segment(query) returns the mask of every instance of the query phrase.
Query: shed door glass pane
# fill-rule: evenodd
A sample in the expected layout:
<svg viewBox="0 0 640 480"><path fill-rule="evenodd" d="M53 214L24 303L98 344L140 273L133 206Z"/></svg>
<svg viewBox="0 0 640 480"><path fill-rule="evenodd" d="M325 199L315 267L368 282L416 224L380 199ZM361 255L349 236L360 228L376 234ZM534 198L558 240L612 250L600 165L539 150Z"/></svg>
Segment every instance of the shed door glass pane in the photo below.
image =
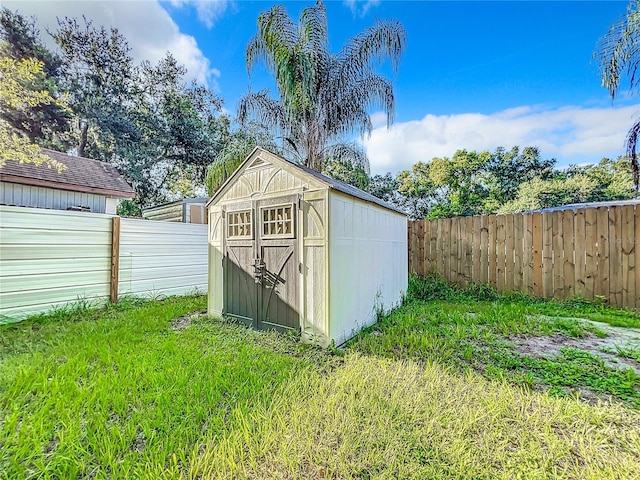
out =
<svg viewBox="0 0 640 480"><path fill-rule="evenodd" d="M227 216L227 238L252 238L252 233L251 210L246 210L248 211L229 212Z"/></svg>
<svg viewBox="0 0 640 480"><path fill-rule="evenodd" d="M293 212L293 205L283 205L285 206L266 207L262 209L262 215L261 219L262 223L262 227L261 232L263 237L294 237Z"/></svg>

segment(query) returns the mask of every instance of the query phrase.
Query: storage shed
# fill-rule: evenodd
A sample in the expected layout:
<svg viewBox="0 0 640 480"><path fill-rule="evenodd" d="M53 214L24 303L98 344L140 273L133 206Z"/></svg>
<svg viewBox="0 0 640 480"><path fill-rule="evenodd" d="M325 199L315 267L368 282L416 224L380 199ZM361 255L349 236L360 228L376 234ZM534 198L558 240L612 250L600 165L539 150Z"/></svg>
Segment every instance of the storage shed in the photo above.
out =
<svg viewBox="0 0 640 480"><path fill-rule="evenodd" d="M378 312L388 310L399 303L407 287L407 216L392 206L361 190L284 159L258 147L248 157L208 202L209 226L209 313L234 317L258 329L300 330L304 341L325 346L342 344L362 328L375 322Z"/></svg>

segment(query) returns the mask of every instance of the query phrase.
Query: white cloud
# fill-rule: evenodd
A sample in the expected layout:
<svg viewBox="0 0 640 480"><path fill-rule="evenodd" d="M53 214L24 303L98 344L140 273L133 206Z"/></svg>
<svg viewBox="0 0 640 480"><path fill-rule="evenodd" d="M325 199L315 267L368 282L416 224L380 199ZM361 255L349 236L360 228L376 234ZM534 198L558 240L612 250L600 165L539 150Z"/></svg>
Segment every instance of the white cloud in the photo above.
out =
<svg viewBox="0 0 640 480"><path fill-rule="evenodd" d="M558 108L539 106L523 106L489 114L470 113L439 116L428 114L423 119L395 124L389 129L384 126L376 128L369 139L363 141L370 161L372 174L398 171L409 168L418 161L429 161L435 157L450 157L459 149L491 151L500 146L507 148L514 146L538 146L544 158L556 157L559 166L565 166L571 163L598 162L602 157L614 157L624 154L624 141L628 130L639 113L640 106L634 105L613 108L569 106Z"/></svg>
<svg viewBox="0 0 640 480"><path fill-rule="evenodd" d="M199 20L208 28L212 28L216 21L219 19L229 6L230 2L226 0L171 0L171 4L176 7L182 8L187 5L191 5L196 9Z"/></svg>
<svg viewBox="0 0 640 480"><path fill-rule="evenodd" d="M165 9L156 1L107 1L103 0L87 1L36 1L18 2L9 0L2 4L13 10L18 10L27 17L36 16L43 40L53 47L53 41L46 33L46 28L54 32L58 26L56 18L70 17L81 19L83 15L96 26L115 27L127 40L132 50L132 55L136 61L149 60L152 64L158 62L169 50L176 59L188 69L188 77L207 84L217 90L215 79L221 73L212 67L210 62L204 55L193 36L182 33Z"/></svg>
<svg viewBox="0 0 640 480"><path fill-rule="evenodd" d="M350 9L353 15L361 18L365 17L371 8L380 4L380 0L344 0L343 3L345 5Z"/></svg>

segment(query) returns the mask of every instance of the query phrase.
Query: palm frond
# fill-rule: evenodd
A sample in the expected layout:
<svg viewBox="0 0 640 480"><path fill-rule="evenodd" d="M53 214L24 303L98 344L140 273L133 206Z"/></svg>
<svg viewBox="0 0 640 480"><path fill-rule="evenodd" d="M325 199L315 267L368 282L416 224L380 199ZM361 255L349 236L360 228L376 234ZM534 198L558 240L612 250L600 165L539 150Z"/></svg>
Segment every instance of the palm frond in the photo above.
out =
<svg viewBox="0 0 640 480"><path fill-rule="evenodd" d="M280 102L269 97L266 90L254 93L249 93L240 99L238 107L238 118L241 123L245 123L252 118L270 128L282 131L286 130L286 125L287 119L283 108Z"/></svg>
<svg viewBox="0 0 640 480"><path fill-rule="evenodd" d="M638 193L640 184L640 165L638 159L637 150L638 140L640 136L640 119L638 119L629 131L626 138L626 144L627 154L631 160L634 188Z"/></svg>
<svg viewBox="0 0 640 480"><path fill-rule="evenodd" d="M384 21L378 20L375 25L365 30L349 41L338 55L342 66L341 77L346 81L352 78L360 76L370 71L372 67L386 60L390 61L393 71L397 71L401 55L406 45L406 34L402 25L397 21Z"/></svg>
<svg viewBox="0 0 640 480"><path fill-rule="evenodd" d="M352 142L339 142L326 146L323 151L324 156L341 162L351 163L354 166L358 166L364 169L368 176L370 173L370 165L365 151L359 144Z"/></svg>
<svg viewBox="0 0 640 480"><path fill-rule="evenodd" d="M637 87L640 80L637 75L640 64L640 13L637 0L632 0L628 7L627 14L621 19L610 27L606 35L599 40L594 56L597 58L602 76L602 85L608 89L612 99L617 94L621 81L625 74L629 77L629 88L632 90Z"/></svg>

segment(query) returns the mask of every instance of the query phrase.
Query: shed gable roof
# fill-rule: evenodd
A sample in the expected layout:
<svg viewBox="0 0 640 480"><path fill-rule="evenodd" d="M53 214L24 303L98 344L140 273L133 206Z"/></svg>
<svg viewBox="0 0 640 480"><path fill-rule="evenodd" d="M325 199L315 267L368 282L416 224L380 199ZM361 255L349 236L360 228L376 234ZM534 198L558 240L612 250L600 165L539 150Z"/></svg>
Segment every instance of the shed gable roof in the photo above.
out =
<svg viewBox="0 0 640 480"><path fill-rule="evenodd" d="M14 162L8 162L0 168L0 181L89 193L99 194L129 199L135 197L135 192L113 165L89 158L73 156L47 149L42 149L42 153L67 166L67 169L59 173L56 169L50 168L46 165L37 165Z"/></svg>
<svg viewBox="0 0 640 480"><path fill-rule="evenodd" d="M403 215L407 215L403 211L379 198L374 196L347 183L334 179L312 169L300 164L292 162L282 157L272 153L260 147L256 147L240 166L236 170L218 190L207 204L208 206L214 203L224 194L243 172L247 168L261 160L261 155L284 166L288 170L292 170L296 172L298 176L302 175L305 179L337 191L366 202L371 203Z"/></svg>

